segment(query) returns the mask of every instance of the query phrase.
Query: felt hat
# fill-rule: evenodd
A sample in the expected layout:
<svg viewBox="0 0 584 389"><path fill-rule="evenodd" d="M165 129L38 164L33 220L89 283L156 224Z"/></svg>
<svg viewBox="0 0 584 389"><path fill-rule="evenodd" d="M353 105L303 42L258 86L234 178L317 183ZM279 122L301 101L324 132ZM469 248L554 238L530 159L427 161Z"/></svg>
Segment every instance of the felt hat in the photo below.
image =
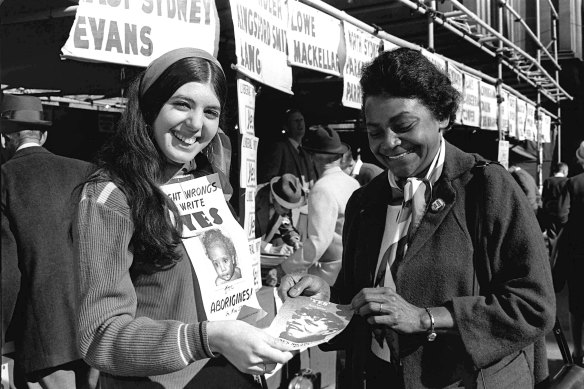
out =
<svg viewBox="0 0 584 389"><path fill-rule="evenodd" d="M301 207L305 201L305 194L300 181L297 177L288 173L281 176L277 176L271 179L270 184L271 192L276 201L282 206L289 209L293 209Z"/></svg>
<svg viewBox="0 0 584 389"><path fill-rule="evenodd" d="M302 148L310 152L326 154L343 154L349 150L349 146L342 142L341 142L340 138L336 131L324 126L317 126L310 129L305 136L302 144Z"/></svg>
<svg viewBox="0 0 584 389"><path fill-rule="evenodd" d="M43 110L41 100L37 97L33 96L4 94L0 106L0 131L3 133L11 133L25 130L38 129L45 130L52 125L51 121L43 120Z"/></svg>
<svg viewBox="0 0 584 389"><path fill-rule="evenodd" d="M576 151L576 156L578 163L582 164L583 162L584 164L584 141L582 141L579 147Z"/></svg>

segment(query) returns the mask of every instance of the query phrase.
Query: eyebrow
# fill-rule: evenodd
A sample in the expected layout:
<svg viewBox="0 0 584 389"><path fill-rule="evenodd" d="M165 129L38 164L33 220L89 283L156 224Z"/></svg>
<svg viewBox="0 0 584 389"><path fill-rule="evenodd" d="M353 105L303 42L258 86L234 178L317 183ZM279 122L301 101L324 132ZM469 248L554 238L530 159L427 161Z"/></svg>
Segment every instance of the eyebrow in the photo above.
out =
<svg viewBox="0 0 584 389"><path fill-rule="evenodd" d="M196 101L190 97L182 94L178 94L171 97L169 100L180 99L186 100L193 104L196 104ZM207 106L210 108L221 109L220 103L219 105L212 104Z"/></svg>
<svg viewBox="0 0 584 389"><path fill-rule="evenodd" d="M394 124L404 117L405 116L415 115L411 112L407 111L403 111L395 115L389 119L387 123L390 124ZM366 125L367 126L379 127L380 123L371 122L367 122Z"/></svg>

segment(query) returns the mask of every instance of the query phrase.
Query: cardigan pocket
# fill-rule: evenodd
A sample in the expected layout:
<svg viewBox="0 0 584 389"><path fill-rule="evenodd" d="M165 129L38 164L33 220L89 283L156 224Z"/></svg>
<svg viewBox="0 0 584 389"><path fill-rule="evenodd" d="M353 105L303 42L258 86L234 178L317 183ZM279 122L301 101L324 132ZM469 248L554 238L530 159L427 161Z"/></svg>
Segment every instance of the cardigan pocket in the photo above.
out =
<svg viewBox="0 0 584 389"><path fill-rule="evenodd" d="M489 368L479 370L476 382L477 384L477 389L532 389L534 386L532 373L528 362L525 350L522 350L513 356L507 357Z"/></svg>

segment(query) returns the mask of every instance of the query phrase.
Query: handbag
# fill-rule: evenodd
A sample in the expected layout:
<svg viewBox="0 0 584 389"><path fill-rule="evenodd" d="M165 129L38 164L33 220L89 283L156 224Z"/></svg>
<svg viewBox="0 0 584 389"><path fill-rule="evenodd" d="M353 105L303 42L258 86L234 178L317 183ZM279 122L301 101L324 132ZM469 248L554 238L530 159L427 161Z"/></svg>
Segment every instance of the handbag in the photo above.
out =
<svg viewBox="0 0 584 389"><path fill-rule="evenodd" d="M574 364L570 351L559 321L557 317L553 330L554 335L559 347L564 363L558 372L554 375L550 381L549 389L579 389L584 388L584 368Z"/></svg>

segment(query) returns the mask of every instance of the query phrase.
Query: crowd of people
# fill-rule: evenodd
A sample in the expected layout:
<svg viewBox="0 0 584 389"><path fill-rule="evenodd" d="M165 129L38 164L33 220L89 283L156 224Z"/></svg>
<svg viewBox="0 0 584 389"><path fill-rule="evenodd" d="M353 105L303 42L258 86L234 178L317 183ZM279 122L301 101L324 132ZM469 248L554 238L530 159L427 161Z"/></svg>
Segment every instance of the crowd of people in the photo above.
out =
<svg viewBox="0 0 584 389"><path fill-rule="evenodd" d="M443 135L452 128L461 97L445 74L418 51L403 48L384 52L364 67L361 79L363 111L369 146L378 163L363 163L358 151L341 141L338 132L324 125L307 128L303 114L296 108L283 112L283 137L264 157L271 162L259 164L254 230L263 255L282 258L263 284L278 287L281 300L302 296L349 305L355 313L345 331L320 347L325 351L343 350L342 388L544 388L549 379L544 337L554 325L556 309L555 293L568 286L574 360L583 365L584 290L579 278L584 270L584 248L581 237L584 206L584 172L568 178L567 164L559 164L543 185L542 196L529 173L515 165L509 169L451 145ZM43 148L51 122L43 119L41 102L37 97L4 95L1 102L2 146L11 158L2 165L2 339L15 340L15 386L35 388L247 388L266 387L264 375L289 361L295 354L276 338L244 320L210 320L206 305L207 296L192 253L192 241L183 236L184 218L178 206L162 187L217 175L226 202L232 194L221 122L227 98L227 81L220 63L201 49L180 48L157 57L128 88L127 105L115 133L102 148L94 164L60 157ZM205 265L214 268L212 285L224 288L248 275L247 263L237 254L234 232L211 227L199 235ZM584 170L584 141L575 154ZM309 312L295 319L317 324Z"/></svg>

